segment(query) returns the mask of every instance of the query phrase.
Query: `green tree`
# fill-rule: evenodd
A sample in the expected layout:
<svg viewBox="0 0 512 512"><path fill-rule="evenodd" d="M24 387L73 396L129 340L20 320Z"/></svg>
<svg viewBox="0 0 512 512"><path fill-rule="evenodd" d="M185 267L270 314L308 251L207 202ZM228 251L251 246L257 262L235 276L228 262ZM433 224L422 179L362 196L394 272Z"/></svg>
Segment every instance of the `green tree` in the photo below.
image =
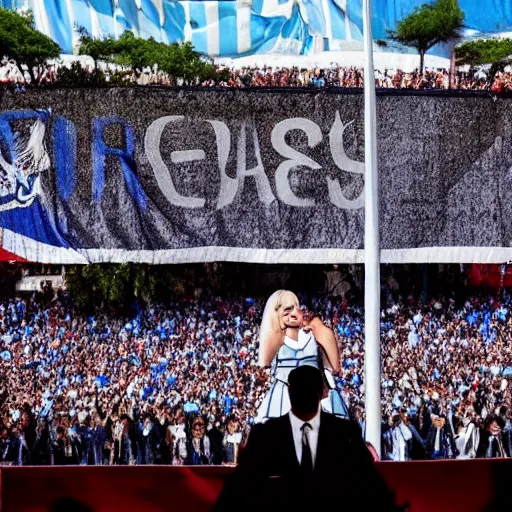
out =
<svg viewBox="0 0 512 512"><path fill-rule="evenodd" d="M126 31L116 40L110 37L101 39L94 39L81 27L79 40L80 46L79 51L80 55L90 55L96 63L100 60L107 62L129 67L137 74L141 72L143 68L157 66L160 71L166 72L175 83L177 79L182 79L188 84L192 84L209 79L217 79L216 67L202 55L196 51L190 42L166 44L156 41L152 38L146 40L135 36L132 32Z"/></svg>
<svg viewBox="0 0 512 512"><path fill-rule="evenodd" d="M104 72L100 69L96 68L90 72L82 67L81 62L74 62L68 67L61 67L58 71L56 83L60 86L73 88L80 87L103 86L112 83L107 81Z"/></svg>
<svg viewBox="0 0 512 512"><path fill-rule="evenodd" d="M31 13L21 14L11 10L0 8L0 52L2 56L14 61L22 74L24 74L23 66L26 66L32 82L34 85L40 80L42 69L46 64L48 60L58 58L60 54L60 48L52 39L36 30ZM37 77L34 71L37 70Z"/></svg>
<svg viewBox="0 0 512 512"><path fill-rule="evenodd" d="M147 265L117 264L92 264L84 266L75 266L66 271L66 285L70 292L78 309L88 312L93 312L98 309L107 310L113 310L121 312L128 312L136 300L143 302L151 299L154 291L155 282L150 278Z"/></svg>
<svg viewBox="0 0 512 512"><path fill-rule="evenodd" d="M497 71L512 63L512 39L501 39L495 38L493 39L468 41L456 47L455 50L456 61L457 65L468 65L472 68L476 66L491 64L491 76L494 76Z"/></svg>
<svg viewBox="0 0 512 512"><path fill-rule="evenodd" d="M162 68L165 72L168 64L172 64L172 58L174 57L180 66L178 69L172 69L172 66L167 72L174 78L183 78L187 84L193 84L197 80L201 81L217 78L217 72L216 68L211 62L205 61L204 56L194 50L192 43L187 42L180 45L172 45L175 51L167 54L170 58L166 62L162 63Z"/></svg>
<svg viewBox="0 0 512 512"><path fill-rule="evenodd" d="M409 15L400 21L397 26L396 30L390 32L391 38L400 43L416 48L420 56L420 72L423 73L424 65L424 58L427 51L435 45L439 43L444 43L456 39L460 37L460 31L463 27L464 18L464 14L459 5L458 0L437 0L430 4L424 4L416 9Z"/></svg>
<svg viewBox="0 0 512 512"><path fill-rule="evenodd" d="M66 271L66 286L72 297L75 306L80 312L92 313L100 311L124 313L131 314L135 303L143 306L155 301L162 302L168 301L172 296L181 295L192 290L194 279L190 276L189 267L180 265L114 264L89 264L91 265L69 267Z"/></svg>
<svg viewBox="0 0 512 512"><path fill-rule="evenodd" d="M137 73L141 72L143 68L150 67L160 63L168 45L156 41L152 38L146 39L135 37L133 33L129 31L125 31L115 43L115 53L113 61L118 64L130 67L133 71Z"/></svg>
<svg viewBox="0 0 512 512"><path fill-rule="evenodd" d="M79 55L85 55L90 56L94 61L96 69L99 61L112 62L116 52L115 47L116 43L115 39L111 37L100 38L94 38L82 27L78 27L77 29L79 36Z"/></svg>

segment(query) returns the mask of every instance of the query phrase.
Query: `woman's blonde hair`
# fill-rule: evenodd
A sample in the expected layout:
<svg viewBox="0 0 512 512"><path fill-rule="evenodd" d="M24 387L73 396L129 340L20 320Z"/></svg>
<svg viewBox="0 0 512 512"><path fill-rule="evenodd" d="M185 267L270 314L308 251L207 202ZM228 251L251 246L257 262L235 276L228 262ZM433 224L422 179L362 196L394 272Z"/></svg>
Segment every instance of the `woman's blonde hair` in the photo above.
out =
<svg viewBox="0 0 512 512"><path fill-rule="evenodd" d="M260 336L258 364L264 367L269 365L284 341L285 331L285 326L282 321L280 310L285 304L291 304L299 308L299 301L297 297L293 292L286 290L277 290L268 299L264 309L260 330Z"/></svg>

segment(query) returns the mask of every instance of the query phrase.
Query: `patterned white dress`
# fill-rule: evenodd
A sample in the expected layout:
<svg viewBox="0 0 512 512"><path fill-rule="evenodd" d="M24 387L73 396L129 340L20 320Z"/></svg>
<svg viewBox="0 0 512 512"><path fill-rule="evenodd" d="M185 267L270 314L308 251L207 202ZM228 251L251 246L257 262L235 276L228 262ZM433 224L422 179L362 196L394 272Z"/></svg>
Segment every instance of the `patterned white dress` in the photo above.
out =
<svg viewBox="0 0 512 512"><path fill-rule="evenodd" d="M311 332L300 329L297 342L286 336L283 344L279 350L272 364L272 385L259 408L255 423L261 423L270 418L277 417L287 414L291 408L288 391L288 377L290 372L299 366L308 365L318 368L323 368L321 361L323 354L320 347ZM343 418L348 418L348 411L329 371L325 370L327 383L329 390L328 396L322 400L322 409L327 412Z"/></svg>

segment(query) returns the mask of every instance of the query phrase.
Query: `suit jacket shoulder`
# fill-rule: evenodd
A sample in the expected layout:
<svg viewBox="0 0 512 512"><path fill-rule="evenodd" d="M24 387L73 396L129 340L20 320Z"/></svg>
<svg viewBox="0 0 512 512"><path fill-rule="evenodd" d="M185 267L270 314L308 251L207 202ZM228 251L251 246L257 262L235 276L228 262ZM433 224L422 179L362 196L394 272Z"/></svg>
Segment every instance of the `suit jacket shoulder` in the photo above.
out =
<svg viewBox="0 0 512 512"><path fill-rule="evenodd" d="M355 439L360 441L362 438L362 434L361 430L357 424L353 421L339 418L333 415L328 413L322 412L321 419L321 429L323 425L328 431L336 431L339 435L343 435L345 440L350 441Z"/></svg>
<svg viewBox="0 0 512 512"><path fill-rule="evenodd" d="M290 423L289 415L287 414L282 416L268 419L265 423L254 426L257 427L263 427L265 430L272 431L276 429L280 429L288 426Z"/></svg>
<svg viewBox="0 0 512 512"><path fill-rule="evenodd" d="M281 443L283 439L287 434L290 429L289 417L287 415L277 418L272 418L261 424L257 424L252 427L246 446L240 451L239 458L239 465L244 466L256 466L260 463L264 463L275 449L275 443Z"/></svg>

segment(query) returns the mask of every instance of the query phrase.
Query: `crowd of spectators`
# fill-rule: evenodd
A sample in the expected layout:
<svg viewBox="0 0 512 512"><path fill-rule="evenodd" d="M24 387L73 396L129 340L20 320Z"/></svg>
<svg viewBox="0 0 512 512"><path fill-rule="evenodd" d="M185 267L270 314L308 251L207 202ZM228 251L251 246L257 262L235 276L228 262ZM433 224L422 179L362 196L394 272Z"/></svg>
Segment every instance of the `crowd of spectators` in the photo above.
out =
<svg viewBox="0 0 512 512"><path fill-rule="evenodd" d="M228 87L301 87L324 88L362 88L364 84L364 73L362 68L338 66L333 65L326 69L272 68L254 69L256 68L228 69L228 79L218 83L212 81L202 84L208 86L218 85ZM512 73L498 72L493 78L481 72L477 74L459 72L454 74L451 80L449 71L445 69L428 69L421 73L417 70L410 72L399 70L376 70L375 77L376 87L380 89L399 89L422 90L444 89L465 90L489 90L496 93L512 90Z"/></svg>
<svg viewBox="0 0 512 512"><path fill-rule="evenodd" d="M364 74L362 68L332 65L326 69L313 69L278 67L262 67L230 68L226 66L218 66L218 79L213 79L196 84L208 87L230 87L234 88L263 87L363 88ZM423 74L416 70L412 72L405 72L399 69L393 70L376 71L375 79L377 88L386 89L406 89L417 90L444 89L488 91L499 93L512 90L512 73L499 71L495 76L490 76L482 71L475 73L456 72L450 80L450 73L445 69L427 69ZM146 68L142 70L121 70L112 66L104 68L104 78L106 82L121 83L137 85L158 85L162 86L181 85L182 81L173 79L155 69ZM27 72L22 73L18 67L8 62L0 67L0 85L23 89L30 84L30 78ZM59 85L62 67L52 65L43 68L36 73L40 85ZM84 71L89 73L98 72L92 67L84 65Z"/></svg>
<svg viewBox="0 0 512 512"><path fill-rule="evenodd" d="M88 317L74 314L71 298L60 290L48 304L38 296L13 298L0 303L0 463L11 464L235 464L239 447L253 422L258 407L271 382L268 370L257 369L258 329L265 298L190 297L139 310L131 319L100 314ZM512 299L505 290L495 296L473 295L462 299L442 295L429 300L401 292L398 282L391 276L384 282L381 321L382 362L383 458L394 460L485 457L510 455L512 400ZM365 430L364 399L364 341L363 310L346 282L333 288L334 296L301 296L301 301L333 329L339 344L342 369L336 381L354 419Z"/></svg>

